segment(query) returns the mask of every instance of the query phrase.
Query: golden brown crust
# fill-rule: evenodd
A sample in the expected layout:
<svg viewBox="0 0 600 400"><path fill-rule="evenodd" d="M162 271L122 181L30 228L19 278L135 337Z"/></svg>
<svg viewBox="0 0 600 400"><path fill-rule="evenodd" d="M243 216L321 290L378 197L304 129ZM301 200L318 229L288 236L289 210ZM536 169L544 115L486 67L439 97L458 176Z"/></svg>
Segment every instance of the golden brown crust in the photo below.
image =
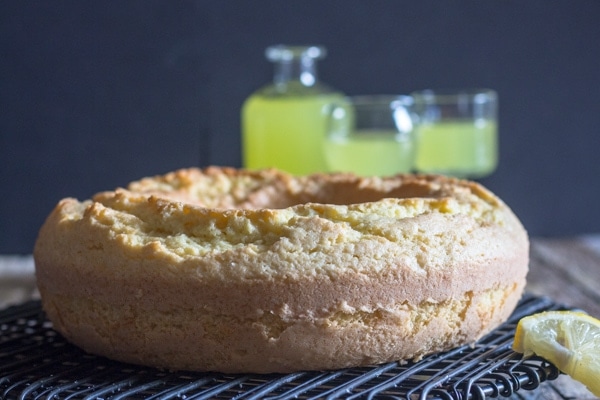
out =
<svg viewBox="0 0 600 400"><path fill-rule="evenodd" d="M227 372L286 372L304 369L329 369L414 358L476 340L507 318L523 291L528 262L528 239L519 221L501 200L476 183L435 176L402 175L388 178L360 178L345 174L296 177L272 170L254 172L213 167L202 170L188 169L131 183L128 188L98 194L91 200L62 199L41 229L35 250L38 283L45 308L58 331L88 351L124 361L176 369L215 370Z"/></svg>

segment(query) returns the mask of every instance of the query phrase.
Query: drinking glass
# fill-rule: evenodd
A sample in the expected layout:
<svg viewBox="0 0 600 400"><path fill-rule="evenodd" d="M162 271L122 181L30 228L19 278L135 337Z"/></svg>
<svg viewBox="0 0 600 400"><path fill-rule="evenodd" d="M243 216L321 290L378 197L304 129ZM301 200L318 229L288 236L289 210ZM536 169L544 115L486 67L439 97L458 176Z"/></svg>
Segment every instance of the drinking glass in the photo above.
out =
<svg viewBox="0 0 600 400"><path fill-rule="evenodd" d="M411 93L419 119L416 131L417 148L415 162L416 171L426 173L439 173L464 178L479 178L489 175L496 169L498 160L497 129L497 114L498 102L497 93L490 89L464 89L449 91L424 90Z"/></svg>
<svg viewBox="0 0 600 400"><path fill-rule="evenodd" d="M326 137L324 143L324 154L328 171L335 172L350 172L363 176L384 176L410 172L413 170L414 153L413 131L416 117L413 108L413 99L409 96L395 95L349 96L342 102L332 105L328 113Z"/></svg>

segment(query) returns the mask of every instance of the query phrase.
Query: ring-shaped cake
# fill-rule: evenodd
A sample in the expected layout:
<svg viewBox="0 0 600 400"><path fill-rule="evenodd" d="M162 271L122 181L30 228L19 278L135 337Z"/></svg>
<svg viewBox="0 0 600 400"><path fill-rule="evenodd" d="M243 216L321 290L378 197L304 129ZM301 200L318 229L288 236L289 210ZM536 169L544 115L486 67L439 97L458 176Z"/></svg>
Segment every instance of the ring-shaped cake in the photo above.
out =
<svg viewBox="0 0 600 400"><path fill-rule="evenodd" d="M210 166L205 169L186 169L133 182L125 189L99 193L89 200L63 199L49 216L40 231L34 251L38 284L44 308L57 331L86 351L125 362L177 370L265 373L333 369L402 360L418 360L422 356L476 341L508 318L522 294L528 267L528 236L516 216L499 198L477 183L438 176L415 175L363 178L348 174L320 174L296 177L274 170L250 171Z"/></svg>

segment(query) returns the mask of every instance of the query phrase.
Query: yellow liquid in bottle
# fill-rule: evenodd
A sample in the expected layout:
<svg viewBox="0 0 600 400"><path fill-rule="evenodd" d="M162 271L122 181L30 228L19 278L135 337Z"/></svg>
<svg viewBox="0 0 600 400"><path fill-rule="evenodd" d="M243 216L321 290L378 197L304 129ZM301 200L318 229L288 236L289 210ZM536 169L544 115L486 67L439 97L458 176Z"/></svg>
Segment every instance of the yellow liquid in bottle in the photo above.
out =
<svg viewBox="0 0 600 400"><path fill-rule="evenodd" d="M411 140L398 140L396 131L360 131L349 136L333 137L327 140L325 147L327 164L331 171L350 172L364 176L387 176L399 173L406 173L412 170L414 157L413 144Z"/></svg>
<svg viewBox="0 0 600 400"><path fill-rule="evenodd" d="M306 96L266 96L259 94L252 95L245 103L242 110L243 154L244 167L251 169L274 167L298 175L327 171L323 151L323 143L325 138L327 114L328 108L331 103L340 101L344 96L334 93L323 94Z"/></svg>
<svg viewBox="0 0 600 400"><path fill-rule="evenodd" d="M453 121L434 123L425 123L417 127L417 134L418 142L417 146L416 169L421 172L442 173L462 177L482 177L493 172L497 164L497 122L487 120L473 121Z"/></svg>

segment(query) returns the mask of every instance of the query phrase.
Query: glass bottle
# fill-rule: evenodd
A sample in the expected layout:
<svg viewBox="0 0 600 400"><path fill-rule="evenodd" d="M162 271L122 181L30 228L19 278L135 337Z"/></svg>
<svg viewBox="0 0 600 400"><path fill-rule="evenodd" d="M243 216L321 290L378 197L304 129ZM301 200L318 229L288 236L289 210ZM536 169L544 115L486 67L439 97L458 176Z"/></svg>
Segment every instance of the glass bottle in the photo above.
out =
<svg viewBox="0 0 600 400"><path fill-rule="evenodd" d="M256 169L274 167L298 175L327 171L322 148L325 135L327 114L329 105L344 99L343 94L318 81L316 64L317 60L324 58L327 50L320 46L291 46L279 45L266 48L266 58L275 64L275 70L273 82L253 93L245 102L242 108L242 136L243 164L245 168Z"/></svg>

